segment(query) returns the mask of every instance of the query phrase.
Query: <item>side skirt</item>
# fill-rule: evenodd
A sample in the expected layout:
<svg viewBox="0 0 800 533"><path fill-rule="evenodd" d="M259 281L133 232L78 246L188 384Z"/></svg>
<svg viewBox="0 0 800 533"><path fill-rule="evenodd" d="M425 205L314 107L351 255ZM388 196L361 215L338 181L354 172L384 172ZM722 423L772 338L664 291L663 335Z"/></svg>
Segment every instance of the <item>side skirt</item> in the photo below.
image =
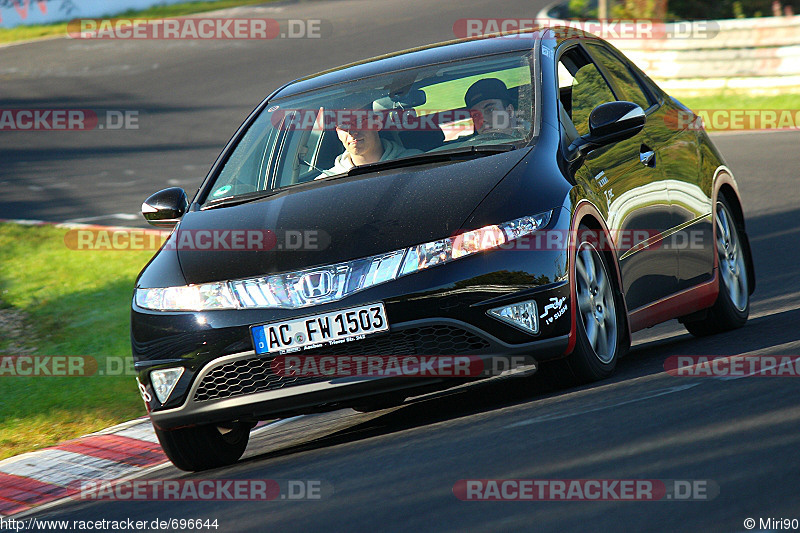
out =
<svg viewBox="0 0 800 533"><path fill-rule="evenodd" d="M632 333L671 319L676 318L711 307L716 301L719 291L718 269L714 267L713 277L708 281L634 310L629 314L629 321Z"/></svg>

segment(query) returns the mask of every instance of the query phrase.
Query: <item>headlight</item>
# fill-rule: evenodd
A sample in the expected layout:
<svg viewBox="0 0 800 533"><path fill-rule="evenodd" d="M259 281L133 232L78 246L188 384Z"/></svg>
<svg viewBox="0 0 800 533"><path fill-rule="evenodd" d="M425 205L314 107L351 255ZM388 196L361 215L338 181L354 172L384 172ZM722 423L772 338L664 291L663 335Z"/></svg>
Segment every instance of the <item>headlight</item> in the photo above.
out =
<svg viewBox="0 0 800 533"><path fill-rule="evenodd" d="M548 211L534 216L528 216L501 224L488 226L460 234L456 236L408 248L399 274L404 275L476 253L499 247L517 238L528 235L548 224L552 211Z"/></svg>
<svg viewBox="0 0 800 533"><path fill-rule="evenodd" d="M248 308L300 308L336 301L361 290L425 269L477 253L497 248L518 238L531 234L550 223L551 211L495 225L491 225L450 237L366 258L299 271L248 279L189 286L147 289L136 289L135 302L139 307L156 310L191 311Z"/></svg>
<svg viewBox="0 0 800 533"><path fill-rule="evenodd" d="M135 289L135 300L137 305L142 308L158 310L193 311L221 309L234 309L238 307L237 302L227 283L217 283L163 288Z"/></svg>

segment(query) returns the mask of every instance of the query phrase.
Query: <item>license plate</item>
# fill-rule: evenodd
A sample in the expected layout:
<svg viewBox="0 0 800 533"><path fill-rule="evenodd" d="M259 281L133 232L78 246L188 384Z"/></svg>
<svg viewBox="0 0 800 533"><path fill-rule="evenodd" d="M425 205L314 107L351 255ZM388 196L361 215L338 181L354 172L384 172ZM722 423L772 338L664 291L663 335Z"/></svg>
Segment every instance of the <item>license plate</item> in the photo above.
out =
<svg viewBox="0 0 800 533"><path fill-rule="evenodd" d="M251 329L255 350L257 354L276 353L289 353L361 339L368 335L389 330L383 303L376 303L297 319L254 326Z"/></svg>

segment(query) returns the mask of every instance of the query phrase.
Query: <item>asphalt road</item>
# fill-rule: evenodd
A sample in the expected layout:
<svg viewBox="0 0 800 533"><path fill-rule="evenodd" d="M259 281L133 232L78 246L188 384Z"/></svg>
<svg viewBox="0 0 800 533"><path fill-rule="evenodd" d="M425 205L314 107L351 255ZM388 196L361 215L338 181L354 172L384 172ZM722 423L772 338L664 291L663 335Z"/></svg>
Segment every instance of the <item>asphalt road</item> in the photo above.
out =
<svg viewBox="0 0 800 533"><path fill-rule="evenodd" d="M703 339L692 338L674 321L636 334L634 347L611 380L580 388L552 391L539 379L483 384L447 392L396 409L363 415L348 410L294 420L254 438L243 461L232 467L191 476L168 466L148 473L151 479L247 479L322 480L324 498L309 501L237 502L69 502L37 516L70 520L204 518L218 521L220 531L576 531L744 531L746 518L800 518L800 411L797 379L754 377L733 380L672 377L664 372L664 360L671 355L799 354L800 288L797 279L800 196L795 169L800 132L715 136L740 185L759 279L748 323L744 329ZM275 41L267 43L88 43L60 40L0 49L1 107L78 107L141 110L139 131L0 133L0 177L4 192L0 218L87 219L107 223L130 223L109 214L135 214L146 193L174 183L193 190L230 134L263 95L292 77L358 58L449 38L454 20L465 17L533 17L541 6L538 2L392 2L347 0L268 7L260 16L318 18L330 21L335 32L324 40ZM496 478L705 480L720 493L707 501L609 502L462 502L452 494L457 480Z"/></svg>
<svg viewBox="0 0 800 533"><path fill-rule="evenodd" d="M109 112L134 112L138 129L96 129L88 131L0 131L0 185L5 193L0 200L0 217L145 226L139 211L143 200L153 192L169 186L181 186L193 194L228 139L256 105L273 90L293 79L368 57L455 38L452 25L460 18L503 17L534 18L546 0L491 2L484 0L460 0L456 3L415 0L401 2L382 0L330 0L271 3L263 6L227 10L229 16L274 18L285 23L287 19L320 20L320 38L259 40L177 41L139 41L58 39L0 49L0 106L4 109L86 109L96 111L102 119Z"/></svg>

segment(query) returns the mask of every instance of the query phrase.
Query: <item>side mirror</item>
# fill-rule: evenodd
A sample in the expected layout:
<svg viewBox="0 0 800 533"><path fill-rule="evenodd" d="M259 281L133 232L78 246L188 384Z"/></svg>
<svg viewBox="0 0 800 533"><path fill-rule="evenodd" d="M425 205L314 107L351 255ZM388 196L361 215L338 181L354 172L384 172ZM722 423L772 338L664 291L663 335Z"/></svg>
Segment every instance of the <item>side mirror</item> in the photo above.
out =
<svg viewBox="0 0 800 533"><path fill-rule="evenodd" d="M614 143L633 137L643 129L646 121L646 116L643 109L635 103L623 101L616 101L602 104L593 109L589 117L589 133L576 140L570 147L570 151L578 149L583 155L596 148Z"/></svg>
<svg viewBox="0 0 800 533"><path fill-rule="evenodd" d="M185 192L182 188L173 187L162 190L148 197L142 205L142 215L150 224L159 227L174 227L185 213L188 209L189 204L187 196Z"/></svg>

